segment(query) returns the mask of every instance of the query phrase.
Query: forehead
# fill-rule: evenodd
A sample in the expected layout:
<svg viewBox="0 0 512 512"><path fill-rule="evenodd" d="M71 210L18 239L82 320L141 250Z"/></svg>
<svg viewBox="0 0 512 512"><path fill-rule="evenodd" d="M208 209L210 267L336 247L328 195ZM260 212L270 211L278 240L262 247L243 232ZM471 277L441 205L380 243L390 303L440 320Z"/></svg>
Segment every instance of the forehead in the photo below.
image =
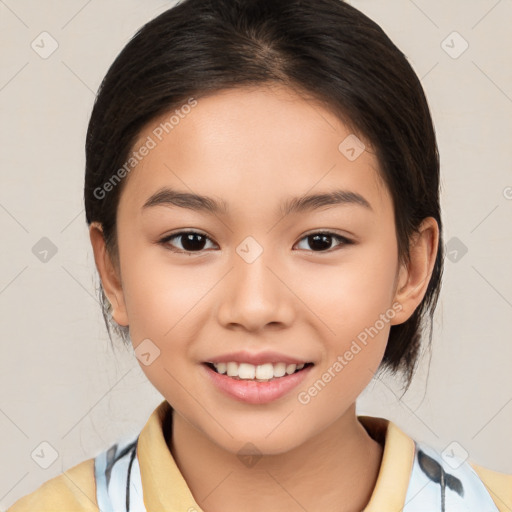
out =
<svg viewBox="0 0 512 512"><path fill-rule="evenodd" d="M251 214L256 214L264 205L271 205L276 214L276 204L282 204L287 198L342 188L369 200L374 210L389 208L390 197L379 175L378 162L369 144L356 135L334 113L311 98L304 98L286 87L231 88L181 105L151 121L142 131L132 150L136 151L145 146L149 148L130 173L120 201L139 213L151 195L166 186L184 192L206 195L215 199L231 215L251 210Z"/></svg>

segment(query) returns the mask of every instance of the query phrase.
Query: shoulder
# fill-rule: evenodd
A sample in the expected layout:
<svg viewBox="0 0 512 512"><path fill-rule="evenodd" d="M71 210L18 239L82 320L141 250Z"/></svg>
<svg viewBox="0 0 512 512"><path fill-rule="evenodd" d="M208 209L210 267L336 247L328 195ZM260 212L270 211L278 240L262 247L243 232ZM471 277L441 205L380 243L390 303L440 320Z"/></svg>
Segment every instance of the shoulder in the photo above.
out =
<svg viewBox="0 0 512 512"><path fill-rule="evenodd" d="M453 449L440 453L427 444L415 441L415 454L410 483L406 499L407 506L403 509L407 512L414 512L427 504L431 510L461 510L474 512L485 511L499 512L512 510L512 476L487 469L477 465L469 459L464 459L456 456Z"/></svg>
<svg viewBox="0 0 512 512"><path fill-rule="evenodd" d="M94 457L76 465L66 471L47 481L31 493L21 498L10 507L6 512L98 512L94 472Z"/></svg>
<svg viewBox="0 0 512 512"><path fill-rule="evenodd" d="M503 510L508 511L512 510L512 474L507 474L486 468L471 462L472 467L482 481L493 498L500 512Z"/></svg>

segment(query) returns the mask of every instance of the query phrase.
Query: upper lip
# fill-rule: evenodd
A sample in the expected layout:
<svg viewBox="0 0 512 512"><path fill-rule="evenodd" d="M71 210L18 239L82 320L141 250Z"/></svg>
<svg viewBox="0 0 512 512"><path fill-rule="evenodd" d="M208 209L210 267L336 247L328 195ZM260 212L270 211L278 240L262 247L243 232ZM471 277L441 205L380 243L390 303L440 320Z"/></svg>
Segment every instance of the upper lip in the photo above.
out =
<svg viewBox="0 0 512 512"><path fill-rule="evenodd" d="M299 365L308 363L309 361L272 351L266 351L255 353L244 351L238 351L217 356L210 358L205 362L216 363L227 362L248 363L256 366L272 362L274 364L278 363L295 364Z"/></svg>

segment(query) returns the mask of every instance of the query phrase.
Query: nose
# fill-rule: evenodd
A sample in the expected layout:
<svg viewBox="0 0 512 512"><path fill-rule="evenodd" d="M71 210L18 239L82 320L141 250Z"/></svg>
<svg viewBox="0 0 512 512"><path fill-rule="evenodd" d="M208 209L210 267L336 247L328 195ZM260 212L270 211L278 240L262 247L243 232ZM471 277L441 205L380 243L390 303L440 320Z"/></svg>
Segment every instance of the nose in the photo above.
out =
<svg viewBox="0 0 512 512"><path fill-rule="evenodd" d="M292 324L295 315L294 304L293 283L287 283L286 276L282 276L278 266L271 259L273 254L268 254L264 251L255 261L248 262L235 253L233 259L233 268L224 278L220 293L219 305L217 310L218 320L224 327L232 329L237 328L255 332L265 329L284 328Z"/></svg>

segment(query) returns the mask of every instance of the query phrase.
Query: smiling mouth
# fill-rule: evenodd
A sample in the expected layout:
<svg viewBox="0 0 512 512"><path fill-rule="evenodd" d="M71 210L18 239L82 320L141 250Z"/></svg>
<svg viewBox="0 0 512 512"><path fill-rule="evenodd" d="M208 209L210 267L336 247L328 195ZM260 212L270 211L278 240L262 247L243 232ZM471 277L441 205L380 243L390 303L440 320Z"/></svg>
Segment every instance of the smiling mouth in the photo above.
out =
<svg viewBox="0 0 512 512"><path fill-rule="evenodd" d="M260 365L254 365L247 363L227 362L229 363L213 363L207 362L206 365L218 374L225 375L235 380L243 380L259 382L267 382L279 379L299 372L313 365L313 363L307 363L298 365L294 364L278 363L267 363Z"/></svg>

